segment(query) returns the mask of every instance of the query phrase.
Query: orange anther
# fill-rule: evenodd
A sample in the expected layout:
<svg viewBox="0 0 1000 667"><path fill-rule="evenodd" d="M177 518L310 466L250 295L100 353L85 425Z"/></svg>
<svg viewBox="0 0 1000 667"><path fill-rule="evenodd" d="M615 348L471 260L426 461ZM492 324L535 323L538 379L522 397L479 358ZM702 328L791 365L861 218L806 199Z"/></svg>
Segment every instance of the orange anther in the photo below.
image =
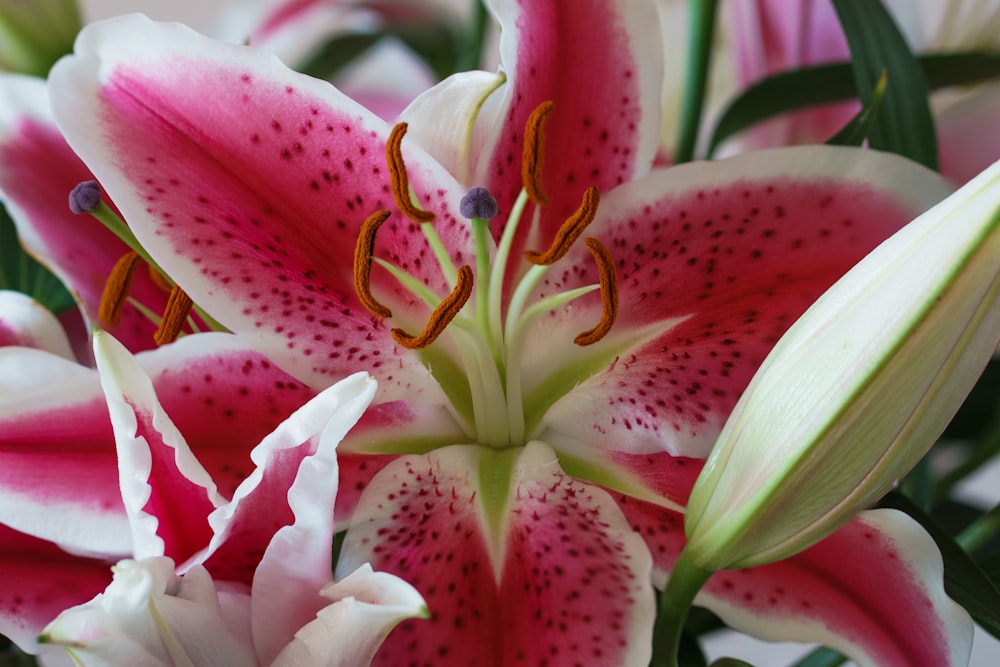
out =
<svg viewBox="0 0 1000 667"><path fill-rule="evenodd" d="M354 283L356 294L361 302L370 312L378 317L385 318L391 317L392 313L390 309L377 301L371 293L370 276L376 236L377 231L390 215L390 210L379 210L369 216L362 225L357 239L353 262Z"/></svg>
<svg viewBox="0 0 1000 667"><path fill-rule="evenodd" d="M549 249L543 253L535 251L526 251L524 255L526 260L537 265L551 265L563 257L582 234L585 229L595 218L600 200L599 192L596 187L590 187L585 191L581 205L575 213L568 218L558 230Z"/></svg>
<svg viewBox="0 0 1000 667"><path fill-rule="evenodd" d="M180 333L181 329L193 306L191 298L178 286L174 285L170 293L160 325L154 335L154 341L159 345L164 345L175 341Z"/></svg>
<svg viewBox="0 0 1000 667"><path fill-rule="evenodd" d="M116 325L120 322L122 308L128 297L133 277L140 258L138 254L130 251L121 257L114 266L104 286L99 305L98 317L105 325Z"/></svg>
<svg viewBox="0 0 1000 667"><path fill-rule="evenodd" d="M406 123L399 123L393 127L386 145L386 155L391 182L391 189L397 207L409 218L418 222L431 222L435 217L433 213L419 208L413 203L410 197L408 178L401 150L401 144L408 127Z"/></svg>
<svg viewBox="0 0 1000 667"><path fill-rule="evenodd" d="M394 328L391 333L396 342L409 349L421 349L431 345L460 311L471 296L473 288L473 271L468 265L463 265L458 269L456 285L450 294L442 300L432 313L428 323L422 332L416 336L412 336L400 328Z"/></svg>
<svg viewBox="0 0 1000 667"><path fill-rule="evenodd" d="M544 193L541 186L541 178L544 165L545 145L544 139L546 122L554 107L553 101L546 101L535 108L526 122L522 156L522 181L529 198L538 205L547 205L550 200Z"/></svg>
<svg viewBox="0 0 1000 667"><path fill-rule="evenodd" d="M584 238L585 244L592 254L598 267L601 299L602 303L602 317L595 327L579 334L574 340L577 345L584 346L595 343L603 338L611 329L616 319L619 305L619 299L616 274L612 257L606 247L593 237Z"/></svg>

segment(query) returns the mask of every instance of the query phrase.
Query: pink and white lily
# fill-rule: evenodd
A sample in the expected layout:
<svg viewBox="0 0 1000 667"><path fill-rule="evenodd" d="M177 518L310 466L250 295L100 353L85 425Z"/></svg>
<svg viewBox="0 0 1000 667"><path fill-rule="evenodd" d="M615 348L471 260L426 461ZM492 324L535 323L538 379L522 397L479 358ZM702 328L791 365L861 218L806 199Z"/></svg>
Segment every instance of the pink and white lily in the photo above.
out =
<svg viewBox="0 0 1000 667"><path fill-rule="evenodd" d="M381 120L324 82L297 75L260 51L216 43L184 29L132 16L91 26L51 76L53 103L61 129L119 206L138 238L164 269L208 312L300 380L318 389L364 368L380 383L364 425L341 445L341 491L336 510L348 529L337 570L345 574L365 562L411 581L429 603L430 620L402 623L375 657L376 664L444 662L646 665L650 657L654 584L661 587L684 539L680 515L690 487L723 421L769 348L810 302L876 244L948 192L939 178L901 159L868 151L817 147L764 152L721 162L652 171L659 132L660 32L654 3L542 2L507 0L493 4L502 26L503 74L457 74L421 98L405 113L410 133L404 141ZM830 643L867 665L961 664L967 619L944 596L930 538L891 512L877 521L852 523L805 555L709 583L703 602L736 626L767 636ZM490 221L461 219L461 200L473 184L487 187L500 213ZM565 242L566 255L549 267L544 251L560 233L571 236L593 212L587 244ZM858 576L880 577L879 591L851 597L828 583ZM869 613L893 598L914 602L905 625ZM521 259L528 249L540 249L541 265Z"/></svg>
<svg viewBox="0 0 1000 667"><path fill-rule="evenodd" d="M363 567L336 584L331 581L332 508L338 484L335 448L374 396L375 383L364 374L356 374L328 388L293 413L249 454L256 467L227 501L158 402L151 380L125 348L105 334L97 338L97 357L117 442L122 494L129 517L135 558L118 562L109 588L92 601L65 611L44 630L38 641L65 646L76 663L84 665L353 665L366 663L390 628L404 618L423 613L423 600L412 587L395 577Z"/></svg>

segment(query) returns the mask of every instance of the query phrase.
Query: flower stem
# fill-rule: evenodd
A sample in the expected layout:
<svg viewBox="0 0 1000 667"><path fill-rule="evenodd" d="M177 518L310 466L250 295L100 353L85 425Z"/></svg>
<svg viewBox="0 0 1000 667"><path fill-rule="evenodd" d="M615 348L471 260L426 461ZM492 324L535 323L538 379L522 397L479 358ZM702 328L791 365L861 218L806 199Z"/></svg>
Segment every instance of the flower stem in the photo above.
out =
<svg viewBox="0 0 1000 667"><path fill-rule="evenodd" d="M678 140L674 160L676 164L693 160L697 141L711 61L713 36L718 0L689 0L687 4L689 15L689 30L688 65L685 77Z"/></svg>
<svg viewBox="0 0 1000 667"><path fill-rule="evenodd" d="M956 537L956 541L967 552L971 554L981 549L988 542L1000 533L1000 505L996 505L977 519L967 527Z"/></svg>
<svg viewBox="0 0 1000 667"><path fill-rule="evenodd" d="M705 570L693 563L685 549L680 554L672 569L668 583L660 599L653 637L653 654L649 667L678 667L678 653L684 624L689 610L698 592L713 573Z"/></svg>

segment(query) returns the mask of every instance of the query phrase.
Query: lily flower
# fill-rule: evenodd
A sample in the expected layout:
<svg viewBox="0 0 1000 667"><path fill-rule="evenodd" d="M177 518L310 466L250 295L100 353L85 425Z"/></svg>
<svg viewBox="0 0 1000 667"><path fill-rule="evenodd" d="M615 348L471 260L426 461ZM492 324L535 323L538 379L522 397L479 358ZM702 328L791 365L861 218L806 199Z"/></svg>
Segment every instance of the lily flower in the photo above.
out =
<svg viewBox="0 0 1000 667"><path fill-rule="evenodd" d="M832 532L858 511L872 505L921 458L941 434L1000 344L1000 162L884 242L827 291L779 341L738 403L691 494L686 521L690 558L705 569L739 568L787 557Z"/></svg>
<svg viewBox="0 0 1000 667"><path fill-rule="evenodd" d="M881 241L946 194L942 179L904 160L870 151L825 147L788 149L652 171L659 132L660 36L655 3L531 3L495 2L502 29L502 72L457 74L414 102L403 116L409 125L390 126L328 84L291 72L272 57L251 48L220 44L180 27L133 16L91 25L49 79L59 127L119 207L143 246L196 303L295 377L318 389L362 369L380 381L364 430L350 433L340 447L343 500L335 509L347 532L336 570L342 576L364 563L411 581L427 601L431 619L406 621L388 637L375 664L457 662L646 665L650 657L654 583L661 587L683 542L680 514L700 465L743 388L776 340L817 296ZM703 601L739 629L834 644L871 665L952 665L968 643L954 628L968 622L944 596L926 535L894 515L818 545L818 555L751 572L752 584L722 580ZM919 603L907 624L873 624L866 610L882 594ZM884 586L846 601L830 583L861 572L878 572ZM883 568L885 548L894 550L908 567Z"/></svg>
<svg viewBox="0 0 1000 667"><path fill-rule="evenodd" d="M158 402L150 379L124 347L103 333L95 338L98 364L115 431L123 497L131 526L135 558L118 562L109 588L90 602L65 611L42 632L40 643L64 645L77 665L142 665L208 664L231 665L353 665L367 662L388 630L400 620L421 613L424 601L412 587L395 577L362 568L338 583L331 582L332 507L337 488L336 446L374 396L375 382L361 373L334 384L301 407L250 453L257 469L238 486L229 502L220 497L216 484L194 456ZM193 545L203 547L177 566L165 553L184 557Z"/></svg>

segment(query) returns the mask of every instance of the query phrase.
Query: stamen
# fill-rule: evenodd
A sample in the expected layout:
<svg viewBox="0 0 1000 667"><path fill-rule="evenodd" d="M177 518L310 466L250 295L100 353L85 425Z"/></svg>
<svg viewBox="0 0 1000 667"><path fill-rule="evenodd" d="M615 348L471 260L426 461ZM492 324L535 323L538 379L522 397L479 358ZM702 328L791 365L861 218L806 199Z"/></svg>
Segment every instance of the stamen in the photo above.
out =
<svg viewBox="0 0 1000 667"><path fill-rule="evenodd" d="M172 288L172 284L158 270L151 265L147 264L148 273L150 278L155 285L165 292L170 292Z"/></svg>
<svg viewBox="0 0 1000 667"><path fill-rule="evenodd" d="M473 270L467 265L463 265L458 269L456 286L449 295L445 297L431 315L428 323L422 332L416 336L412 336L400 328L395 328L390 332L397 343L409 349L421 349L431 345L457 315L471 296L473 288Z"/></svg>
<svg viewBox="0 0 1000 667"><path fill-rule="evenodd" d="M117 261L106 282L100 300L98 315L102 322L109 325L116 325L120 322L122 308L128 297L133 277L140 258L136 252L128 252Z"/></svg>
<svg viewBox="0 0 1000 667"><path fill-rule="evenodd" d="M602 299L602 317L598 324L590 330L581 333L573 339L577 345L584 346L595 343L603 338L611 329L616 319L619 301L617 285L617 278L612 257L606 247L595 238L589 237L584 239L585 244L592 254L598 267L601 299Z"/></svg>
<svg viewBox="0 0 1000 667"><path fill-rule="evenodd" d="M590 187L585 191L580 208L566 220L557 232L549 249L544 254L536 251L525 251L524 256L527 261L537 265L550 265L565 256L584 230L595 218L599 203L600 196L596 187Z"/></svg>
<svg viewBox="0 0 1000 667"><path fill-rule="evenodd" d="M544 193L541 186L541 179L544 163L544 133L546 122L554 107L553 101L546 101L536 107L527 120L525 127L525 133L522 156L522 180L524 187L532 201L539 205L547 205L550 200Z"/></svg>
<svg viewBox="0 0 1000 667"><path fill-rule="evenodd" d="M357 239L353 266L355 291L362 304L373 314L378 317L385 318L391 317L392 313L390 309L377 301L371 293L370 288L370 282L371 268L377 230L391 214L389 210L380 210L370 215L363 223Z"/></svg>
<svg viewBox="0 0 1000 667"><path fill-rule="evenodd" d="M92 180L82 182L75 186L69 195L68 202L70 210L75 214L89 213L95 211L98 206L101 202L101 190L99 182Z"/></svg>
<svg viewBox="0 0 1000 667"><path fill-rule="evenodd" d="M432 212L423 210L414 205L410 197L410 190L404 161L402 156L401 143L408 127L406 123L399 123L393 127L386 145L386 155L390 175L392 192L397 207L409 218L418 222L431 222L435 217Z"/></svg>
<svg viewBox="0 0 1000 667"><path fill-rule="evenodd" d="M154 336L154 340L159 346L174 342L177 338L193 306L193 300L176 284L171 290L160 325Z"/></svg>

